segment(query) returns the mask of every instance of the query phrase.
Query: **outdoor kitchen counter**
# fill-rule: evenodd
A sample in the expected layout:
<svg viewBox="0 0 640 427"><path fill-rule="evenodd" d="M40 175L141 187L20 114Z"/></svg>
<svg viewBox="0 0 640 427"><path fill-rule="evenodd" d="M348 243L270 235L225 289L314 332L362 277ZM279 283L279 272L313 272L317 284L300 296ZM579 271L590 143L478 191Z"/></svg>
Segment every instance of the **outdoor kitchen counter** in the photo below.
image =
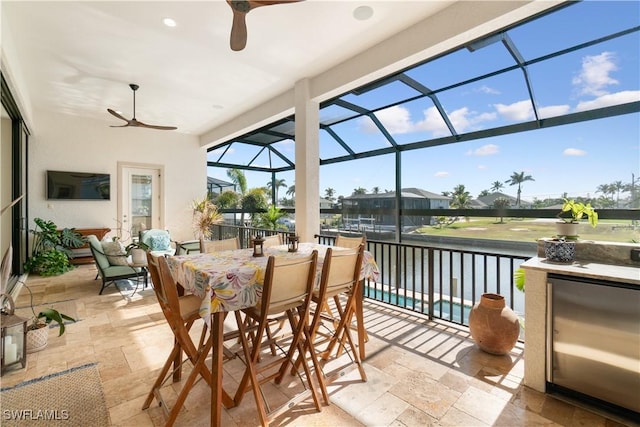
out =
<svg viewBox="0 0 640 427"><path fill-rule="evenodd" d="M542 270L547 272L580 277L626 283L640 286L640 266L635 267L623 265L605 264L588 261L576 261L566 264L548 261L544 258L538 257L533 257L521 265L524 268L534 270ZM527 285L527 291L529 290Z"/></svg>

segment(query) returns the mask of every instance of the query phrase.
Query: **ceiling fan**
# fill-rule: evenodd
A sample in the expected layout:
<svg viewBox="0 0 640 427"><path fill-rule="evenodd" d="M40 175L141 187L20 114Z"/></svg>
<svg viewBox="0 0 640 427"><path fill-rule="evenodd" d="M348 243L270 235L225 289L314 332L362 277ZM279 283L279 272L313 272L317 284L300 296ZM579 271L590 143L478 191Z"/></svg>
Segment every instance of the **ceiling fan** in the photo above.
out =
<svg viewBox="0 0 640 427"><path fill-rule="evenodd" d="M118 118L127 122L125 125L117 126L111 125L111 127L126 127L130 126L135 127L141 127L162 130L176 130L178 127L170 126L164 126L152 125L144 123L136 119L135 114L135 93L139 87L137 84L129 84L129 85L133 92L133 119L127 119L120 114L115 111L111 109L106 109L109 113Z"/></svg>
<svg viewBox="0 0 640 427"><path fill-rule="evenodd" d="M233 21L230 38L230 46L233 51L241 51L246 45L247 39L246 16L251 10L258 7L278 4L298 2L304 0L226 0L233 12Z"/></svg>

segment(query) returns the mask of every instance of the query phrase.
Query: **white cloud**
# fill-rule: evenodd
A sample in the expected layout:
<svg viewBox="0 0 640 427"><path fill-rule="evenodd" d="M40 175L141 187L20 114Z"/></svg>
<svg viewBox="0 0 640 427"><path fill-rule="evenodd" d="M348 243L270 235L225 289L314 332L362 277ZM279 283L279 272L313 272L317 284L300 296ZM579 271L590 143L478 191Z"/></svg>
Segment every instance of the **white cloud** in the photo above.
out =
<svg viewBox="0 0 640 427"><path fill-rule="evenodd" d="M424 131L431 132L434 137L449 136L450 132L443 118L435 107L431 107L423 110L423 119L415 122L411 121L411 116L409 110L400 106L393 106L375 113L378 118L391 134L403 134L413 132ZM464 107L449 113L449 119L458 133L463 133L473 129L480 123L496 119L496 113L483 113L479 114ZM362 118L359 122L360 129L365 132L372 133L375 131L375 126L371 120L367 118Z"/></svg>
<svg viewBox="0 0 640 427"><path fill-rule="evenodd" d="M436 172L434 176L439 178L448 177L450 175L449 172L441 171L437 172Z"/></svg>
<svg viewBox="0 0 640 427"><path fill-rule="evenodd" d="M533 109L530 100L524 100L513 103L509 105L503 104L495 104L493 105L499 114L507 119L515 121L522 121L529 120L533 118Z"/></svg>
<svg viewBox="0 0 640 427"><path fill-rule="evenodd" d="M387 130L392 134L404 134L412 131L413 125L411 122L410 114L407 109L399 106L393 106L375 113L375 114ZM373 126L372 122L369 126Z"/></svg>
<svg viewBox="0 0 640 427"><path fill-rule="evenodd" d="M598 55L587 56L582 59L582 68L578 76L574 77L572 83L579 88L579 95L586 95L601 96L608 93L606 86L615 85L619 83L617 80L609 76L610 73L618 69L614 61L615 55L611 52L605 52Z"/></svg>
<svg viewBox="0 0 640 427"><path fill-rule="evenodd" d="M467 155L476 156L484 156L493 155L499 153L499 148L497 145L493 144L488 144L474 150L470 150L466 153Z"/></svg>
<svg viewBox="0 0 640 427"><path fill-rule="evenodd" d="M486 94L497 95L502 93L498 90L485 85L483 85L474 91Z"/></svg>
<svg viewBox="0 0 640 427"><path fill-rule="evenodd" d="M636 102L640 100L640 91L623 91L615 93L604 95L590 101L579 102L575 109L577 111L584 111L614 105L622 104L632 102Z"/></svg>
<svg viewBox="0 0 640 427"><path fill-rule="evenodd" d="M420 131L429 131L433 133L433 136L437 137L450 135L449 130L444 120L438 111L435 107L431 107L423 111L424 119L415 123L414 129Z"/></svg>
<svg viewBox="0 0 640 427"><path fill-rule="evenodd" d="M539 117L542 118L554 117L566 114L570 111L571 107L568 105L557 105L544 107L539 108Z"/></svg>
<svg viewBox="0 0 640 427"><path fill-rule="evenodd" d="M477 169L482 170L486 170L489 168L485 165L479 165L478 164Z"/></svg>
<svg viewBox="0 0 640 427"><path fill-rule="evenodd" d="M568 156L584 156L588 153L585 151L580 149L572 148L568 148L563 151L563 155Z"/></svg>

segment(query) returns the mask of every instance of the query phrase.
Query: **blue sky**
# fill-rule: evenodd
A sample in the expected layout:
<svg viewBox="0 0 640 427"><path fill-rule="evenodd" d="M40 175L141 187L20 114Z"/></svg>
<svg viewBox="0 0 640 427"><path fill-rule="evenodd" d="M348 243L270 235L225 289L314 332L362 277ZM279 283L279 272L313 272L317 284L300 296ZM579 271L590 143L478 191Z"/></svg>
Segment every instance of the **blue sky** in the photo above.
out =
<svg viewBox="0 0 640 427"><path fill-rule="evenodd" d="M595 191L599 185L620 181L627 183L640 176L640 114L623 116L461 143L404 152L402 156L402 186L419 188L437 193L450 190L462 183L474 197L497 181L505 182L515 171L531 175L535 180L523 183L522 196L524 200L543 199L547 197L601 195ZM576 51L558 58L530 65L528 69L541 118L640 100L640 37L637 32L624 37ZM522 27L510 30L508 34L524 58L530 60L612 32L640 25L640 1L598 2L588 1ZM439 92L438 98L457 132L462 133L533 120L533 111L521 71L515 70L508 73ZM407 72L410 77L432 89L442 88L514 63L500 42L472 52L465 49ZM321 167L320 195L329 187L336 190L336 195L349 196L355 188L362 187L370 192L376 186L382 191L394 189L394 155L386 155ZM451 135L433 104L421 100L404 103L378 111L376 115L398 144L403 144ZM356 118L337 125L335 131L357 151L386 147L389 143L368 118ZM397 82L389 87L359 95L347 95L343 99L372 109L411 96L413 90ZM341 155L345 152L324 134L320 135L320 153L322 158ZM270 174L246 172L249 187L263 186L270 178ZM291 140L279 144L278 149L293 158L295 148ZM277 175L289 186L295 182L294 172ZM226 171L209 168L209 175L226 180ZM504 192L515 196L517 187L505 184Z"/></svg>

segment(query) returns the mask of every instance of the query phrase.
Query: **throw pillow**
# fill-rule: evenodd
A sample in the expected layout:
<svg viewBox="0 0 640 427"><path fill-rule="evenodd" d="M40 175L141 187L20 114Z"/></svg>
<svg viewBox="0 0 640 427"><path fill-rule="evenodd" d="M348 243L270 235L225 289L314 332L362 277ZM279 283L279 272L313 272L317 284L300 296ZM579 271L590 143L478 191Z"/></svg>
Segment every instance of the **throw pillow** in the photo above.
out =
<svg viewBox="0 0 640 427"><path fill-rule="evenodd" d="M150 237L150 247L152 251L165 251L171 249L170 241L170 237L167 235L158 235Z"/></svg>
<svg viewBox="0 0 640 427"><path fill-rule="evenodd" d="M110 265L128 265L127 260L125 249L121 243L117 241L113 242L102 242L102 246L103 252L106 255Z"/></svg>

